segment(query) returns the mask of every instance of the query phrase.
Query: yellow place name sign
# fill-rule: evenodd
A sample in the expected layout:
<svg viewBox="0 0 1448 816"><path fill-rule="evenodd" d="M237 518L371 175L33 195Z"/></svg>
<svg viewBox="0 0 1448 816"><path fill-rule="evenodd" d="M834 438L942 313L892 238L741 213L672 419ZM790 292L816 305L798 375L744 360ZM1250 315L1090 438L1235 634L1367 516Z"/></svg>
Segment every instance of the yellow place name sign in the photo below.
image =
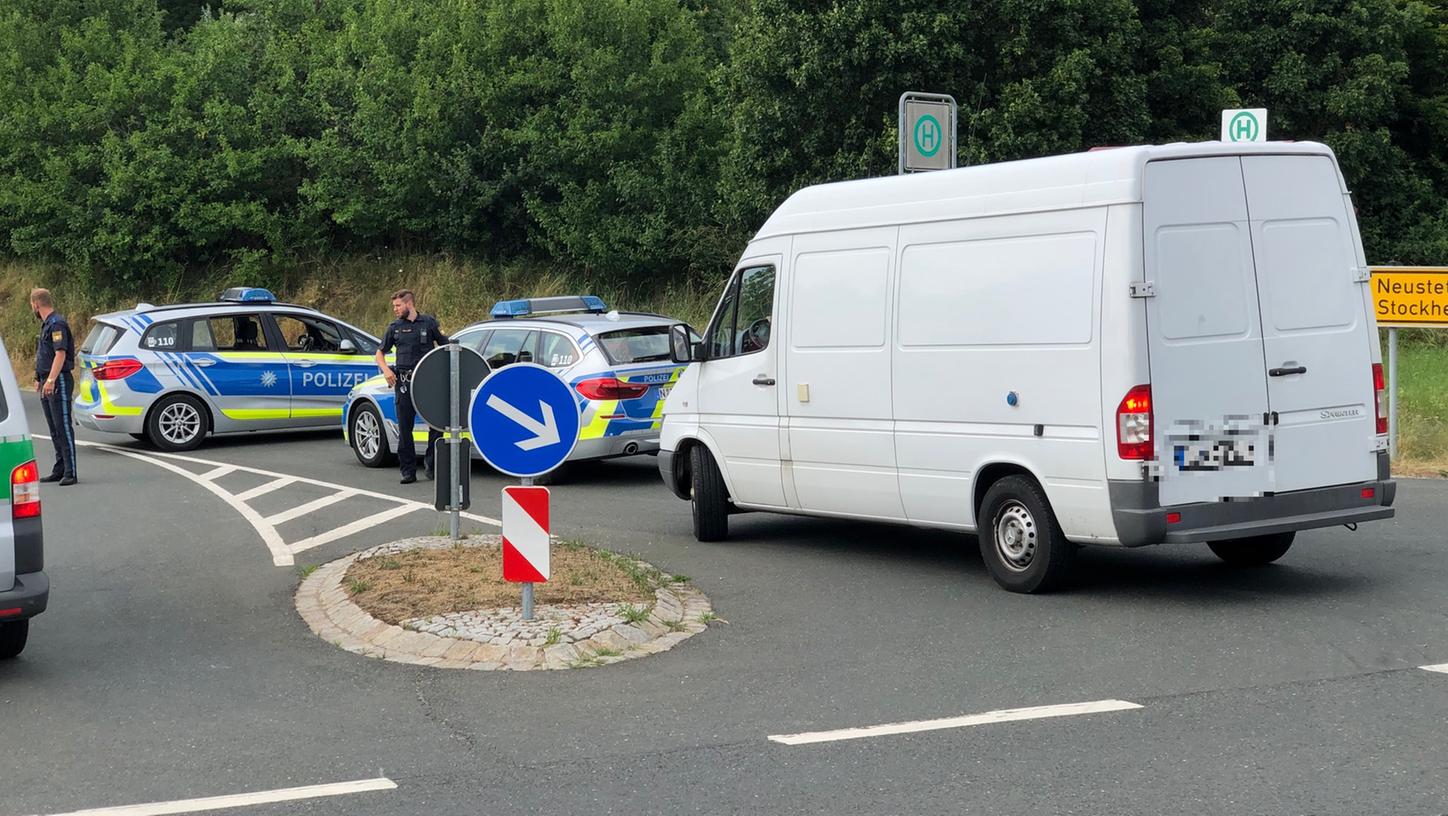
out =
<svg viewBox="0 0 1448 816"><path fill-rule="evenodd" d="M1448 267L1371 267L1371 290L1374 313L1379 327L1433 327L1448 328Z"/></svg>

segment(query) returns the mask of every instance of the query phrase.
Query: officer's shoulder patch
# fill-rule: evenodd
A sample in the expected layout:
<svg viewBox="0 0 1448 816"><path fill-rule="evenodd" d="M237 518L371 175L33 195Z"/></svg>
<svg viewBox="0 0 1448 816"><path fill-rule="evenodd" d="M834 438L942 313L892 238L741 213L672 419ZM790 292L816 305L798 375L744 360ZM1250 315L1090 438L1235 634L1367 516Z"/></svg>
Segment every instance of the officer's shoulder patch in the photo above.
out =
<svg viewBox="0 0 1448 816"><path fill-rule="evenodd" d="M52 332L52 340L59 343L63 338L63 332L58 330Z"/></svg>

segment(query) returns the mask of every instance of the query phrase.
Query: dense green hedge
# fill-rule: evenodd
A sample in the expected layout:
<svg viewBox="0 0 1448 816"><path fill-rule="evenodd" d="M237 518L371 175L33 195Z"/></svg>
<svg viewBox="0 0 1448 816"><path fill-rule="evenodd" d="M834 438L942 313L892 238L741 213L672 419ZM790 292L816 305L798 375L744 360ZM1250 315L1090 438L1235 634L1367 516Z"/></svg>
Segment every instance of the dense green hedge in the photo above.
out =
<svg viewBox="0 0 1448 816"><path fill-rule="evenodd" d="M951 92L961 103L960 160L973 163L1073 151L1096 145L1215 138L1221 107L1268 106L1272 138L1324 140L1337 150L1358 202L1370 261L1448 263L1448 17L1441 4L1382 0L957 0L216 0L209 9L181 0L8 0L0 8L0 253L59 264L97 288L124 294L173 290L222 266L261 283L312 259L348 253L442 252L494 260L541 259L612 281L647 286L728 265L767 212L800 185L893 172L896 99L904 89Z"/></svg>

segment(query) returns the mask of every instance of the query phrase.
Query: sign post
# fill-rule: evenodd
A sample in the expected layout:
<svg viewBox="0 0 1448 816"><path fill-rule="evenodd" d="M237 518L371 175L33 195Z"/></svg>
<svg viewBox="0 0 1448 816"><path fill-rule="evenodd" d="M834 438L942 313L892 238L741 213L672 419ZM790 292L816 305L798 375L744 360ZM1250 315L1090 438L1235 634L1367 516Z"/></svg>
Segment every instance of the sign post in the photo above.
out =
<svg viewBox="0 0 1448 816"><path fill-rule="evenodd" d="M1389 407L1389 453L1395 459L1398 454L1397 368L1398 348L1397 330L1401 327L1434 328L1448 328L1448 267L1375 266L1370 268L1373 309L1378 325L1388 329L1388 347L1387 384Z"/></svg>
<svg viewBox="0 0 1448 816"><path fill-rule="evenodd" d="M532 486L532 478L555 469L567 459L576 444L581 423L577 396L568 385L545 367L529 363L517 363L490 375L473 393L469 409L469 423L475 448L488 463L501 472L522 478L523 486L503 488L504 579L522 583L523 619L533 620L533 583L548 580L548 530L549 496L547 488Z"/></svg>
<svg viewBox="0 0 1448 816"><path fill-rule="evenodd" d="M444 443L433 450L437 476L434 503L435 509L450 511L450 533L453 540L460 539L460 512L470 507L469 461L463 439L468 417L467 402L472 390L488 376L488 365L474 350L451 343L428 352L418 364L414 372L411 396L417 413L429 426L444 431Z"/></svg>
<svg viewBox="0 0 1448 816"><path fill-rule="evenodd" d="M902 94L899 100L898 122L899 136L899 173L951 169L957 166L957 139L958 109L955 99L949 95L909 91Z"/></svg>
<svg viewBox="0 0 1448 816"><path fill-rule="evenodd" d="M1268 109L1227 109L1222 111L1220 141L1235 143L1246 142L1267 142Z"/></svg>

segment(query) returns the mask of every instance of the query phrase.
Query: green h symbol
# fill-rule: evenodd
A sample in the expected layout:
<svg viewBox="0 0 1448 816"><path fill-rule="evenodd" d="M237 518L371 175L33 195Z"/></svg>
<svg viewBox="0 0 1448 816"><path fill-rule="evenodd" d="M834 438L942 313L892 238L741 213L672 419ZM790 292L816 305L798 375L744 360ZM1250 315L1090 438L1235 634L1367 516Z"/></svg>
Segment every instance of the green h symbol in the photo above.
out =
<svg viewBox="0 0 1448 816"><path fill-rule="evenodd" d="M1232 141L1252 141L1256 139L1259 131L1259 124L1255 115L1249 112L1243 111L1235 115L1230 121L1228 127L1228 132Z"/></svg>
<svg viewBox="0 0 1448 816"><path fill-rule="evenodd" d="M924 157L931 157L940 149L943 134L941 125L934 116L927 114L918 119L913 136L916 149Z"/></svg>

